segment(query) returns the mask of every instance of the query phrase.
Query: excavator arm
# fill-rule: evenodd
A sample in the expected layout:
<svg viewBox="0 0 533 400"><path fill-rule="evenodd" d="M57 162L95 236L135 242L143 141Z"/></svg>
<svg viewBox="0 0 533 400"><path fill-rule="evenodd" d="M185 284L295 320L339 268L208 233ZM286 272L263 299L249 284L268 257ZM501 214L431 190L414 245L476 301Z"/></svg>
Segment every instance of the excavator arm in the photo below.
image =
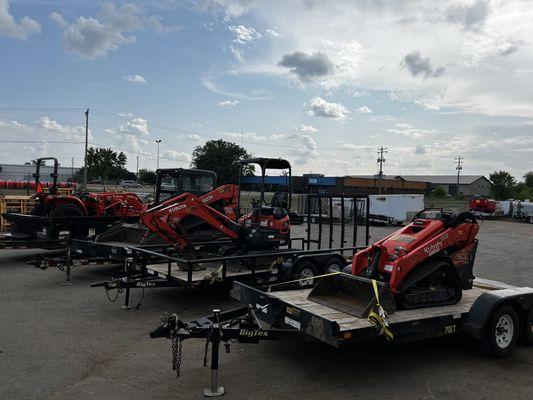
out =
<svg viewBox="0 0 533 400"><path fill-rule="evenodd" d="M190 242L187 236L187 221L194 219L198 222L209 225L213 229L222 233L226 236L232 239L236 239L240 236L241 227L229 217L208 205L211 200L205 197L210 194L199 197L189 193L185 193L166 201L151 209L141 213L141 219L144 225L151 231L155 233L168 243L179 248L184 249L189 246ZM214 193L213 199L218 197Z"/></svg>

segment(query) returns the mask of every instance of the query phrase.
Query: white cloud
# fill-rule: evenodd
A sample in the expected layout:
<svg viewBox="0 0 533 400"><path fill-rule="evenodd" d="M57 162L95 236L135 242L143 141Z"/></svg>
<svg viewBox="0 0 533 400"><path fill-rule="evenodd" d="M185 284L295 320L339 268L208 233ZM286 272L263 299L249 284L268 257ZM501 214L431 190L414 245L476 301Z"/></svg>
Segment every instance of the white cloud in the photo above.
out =
<svg viewBox="0 0 533 400"><path fill-rule="evenodd" d="M123 79L129 81L127 82L142 84L146 84L147 82L145 78L142 75L138 74L129 74L131 75L127 75L123 76Z"/></svg>
<svg viewBox="0 0 533 400"><path fill-rule="evenodd" d="M47 116L43 116L37 121L36 126L41 129L49 132L53 132L66 135L72 138L80 139L85 137L85 126L73 126L65 125L61 124Z"/></svg>
<svg viewBox="0 0 533 400"><path fill-rule="evenodd" d="M246 132L223 132L222 135L228 138L233 140L238 141L242 140L247 141L263 142L269 139L266 136L258 135L254 132L244 131Z"/></svg>
<svg viewBox="0 0 533 400"><path fill-rule="evenodd" d="M416 139L426 138L433 135L437 133L437 130L433 129L422 129L414 127L412 125L404 123L396 123L394 128L389 128L385 130L391 133L403 135L411 138Z"/></svg>
<svg viewBox="0 0 533 400"><path fill-rule="evenodd" d="M338 120L344 120L348 119L350 112L342 104L338 103L330 103L321 98L317 96L311 99L310 104L311 109L307 114L312 115L319 117L330 118Z"/></svg>
<svg viewBox="0 0 533 400"><path fill-rule="evenodd" d="M218 107L223 108L229 109L230 108L234 108L237 104L241 103L237 100L225 100L227 101L222 101L218 103Z"/></svg>
<svg viewBox="0 0 533 400"><path fill-rule="evenodd" d="M184 163L190 163L191 159L191 157L188 153L177 151L171 150L167 150L163 153L163 157L169 159L173 161L176 161Z"/></svg>
<svg viewBox="0 0 533 400"><path fill-rule="evenodd" d="M369 107L365 106L361 106L356 109L357 112L365 114L369 114L373 112Z"/></svg>
<svg viewBox="0 0 533 400"><path fill-rule="evenodd" d="M310 125L302 124L300 124L297 129L299 132L312 134L318 132L318 129Z"/></svg>
<svg viewBox="0 0 533 400"><path fill-rule="evenodd" d="M252 27L250 26L247 27L243 25L232 25L228 28L234 35L234 42L241 44L247 44L255 39L259 39L263 36Z"/></svg>
<svg viewBox="0 0 533 400"><path fill-rule="evenodd" d="M159 34L178 32L179 26L167 27L162 24L162 18L157 15L145 15L144 11L136 5L131 3L125 3L118 6L110 2L103 2L97 17L79 17L72 23L67 22L61 14L53 11L50 15L50 19L63 29L62 38L63 46L68 53L74 54L84 59L94 60L100 57L105 57L108 53L117 50L120 46L136 43L136 37L131 33L148 28Z"/></svg>
<svg viewBox="0 0 533 400"><path fill-rule="evenodd" d="M9 4L9 0L0 0L0 35L6 36L20 40L27 40L32 34L41 34L41 25L36 21L26 16L22 17L18 23L10 13Z"/></svg>
<svg viewBox="0 0 533 400"><path fill-rule="evenodd" d="M140 117L136 117L131 120L114 128L109 128L104 131L116 135L125 135L142 136L146 136L150 135L147 119Z"/></svg>
<svg viewBox="0 0 533 400"><path fill-rule="evenodd" d="M351 0L341 0L333 2L313 2L295 0L290 2L250 2L245 9L265 26L283 27L283 41L276 41L266 50L251 57L236 72L255 74L282 75L274 66L286 55L298 50L307 54L324 53L335 67L331 73L316 80L314 84L327 90L342 88L363 92L392 91L407 101L431 109L452 109L465 113L479 113L491 116L533 117L533 93L523 82L524 77L517 71L530 69L533 62L533 46L529 45L533 36L533 9L529 2L513 0L505 1L490 1L476 0L445 2L436 2L428 0L398 2Z"/></svg>
<svg viewBox="0 0 533 400"><path fill-rule="evenodd" d="M275 38L277 38L281 37L281 34L277 32L274 30L270 29L266 29L266 32L271 36Z"/></svg>
<svg viewBox="0 0 533 400"><path fill-rule="evenodd" d="M235 58L236 59L241 62L244 60L243 51L233 46L230 46L230 51L231 53Z"/></svg>
<svg viewBox="0 0 533 400"><path fill-rule="evenodd" d="M188 134L184 137L186 137L186 139L193 141L198 142L202 139L201 138L199 135L195 134Z"/></svg>

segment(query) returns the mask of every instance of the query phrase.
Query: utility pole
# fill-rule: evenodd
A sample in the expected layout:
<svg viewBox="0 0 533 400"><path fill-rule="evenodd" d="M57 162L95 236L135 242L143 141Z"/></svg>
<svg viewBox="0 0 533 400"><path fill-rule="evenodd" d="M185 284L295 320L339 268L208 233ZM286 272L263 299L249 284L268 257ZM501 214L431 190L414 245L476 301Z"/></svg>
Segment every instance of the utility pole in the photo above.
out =
<svg viewBox="0 0 533 400"><path fill-rule="evenodd" d="M464 161L464 157L463 159L460 155L459 157L455 158L457 164L456 168L457 172L457 183L456 196L460 195L459 194L460 182L460 172L462 169L462 164Z"/></svg>
<svg viewBox="0 0 533 400"><path fill-rule="evenodd" d="M87 187L87 179L88 173L87 169L88 169L87 165L88 141L88 135L89 113L89 108L88 108L85 113L86 120L85 129L85 141L84 162L83 180L82 185L84 191L85 191Z"/></svg>
<svg viewBox="0 0 533 400"><path fill-rule="evenodd" d="M156 166L157 164L156 170L159 169L159 146L161 142L161 139L157 139L156 138L155 143L157 143L157 161Z"/></svg>
<svg viewBox="0 0 533 400"><path fill-rule="evenodd" d="M136 174L138 177L139 167L139 155L137 155L136 158Z"/></svg>
<svg viewBox="0 0 533 400"><path fill-rule="evenodd" d="M74 158L72 158L71 161L71 180L73 183L74 179Z"/></svg>
<svg viewBox="0 0 533 400"><path fill-rule="evenodd" d="M379 165L379 174L378 172L379 180L379 194L383 193L382 192L383 169L383 163L385 163L384 153L387 153L387 148L385 147L380 147L378 150L378 157L377 161Z"/></svg>

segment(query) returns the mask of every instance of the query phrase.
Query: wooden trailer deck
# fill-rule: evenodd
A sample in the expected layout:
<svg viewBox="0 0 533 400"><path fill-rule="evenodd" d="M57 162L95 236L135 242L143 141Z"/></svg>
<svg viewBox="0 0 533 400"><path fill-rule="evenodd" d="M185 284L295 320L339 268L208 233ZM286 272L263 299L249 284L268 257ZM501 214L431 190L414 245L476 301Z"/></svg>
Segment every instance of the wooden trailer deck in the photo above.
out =
<svg viewBox="0 0 533 400"><path fill-rule="evenodd" d="M339 325L341 332L364 328L373 327L372 323L365 318L359 318L323 305L319 304L307 299L311 289L303 289L301 290L293 290L274 292L269 293L269 296L275 297L292 306L294 306L330 321L335 322ZM400 310L388 316L391 324L457 314L467 313L476 299L483 293L491 289L487 286L479 287L474 287L473 289L464 291L461 301L454 305L438 307L433 307L410 310Z"/></svg>

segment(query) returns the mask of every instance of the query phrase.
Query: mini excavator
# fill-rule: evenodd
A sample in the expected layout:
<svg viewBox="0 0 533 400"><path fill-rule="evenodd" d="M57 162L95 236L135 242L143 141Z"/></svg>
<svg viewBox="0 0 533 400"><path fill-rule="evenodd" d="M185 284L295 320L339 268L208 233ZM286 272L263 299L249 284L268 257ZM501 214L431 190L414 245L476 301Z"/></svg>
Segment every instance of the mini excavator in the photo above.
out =
<svg viewBox="0 0 533 400"><path fill-rule="evenodd" d="M352 264L340 274L323 278L311 291L309 298L318 303L323 304L359 317L366 317L380 297L382 307L390 314L397 309L409 309L456 304L461 300L463 290L471 289L473 282L473 267L478 242L476 238L479 227L473 215L467 212L457 215L439 210L424 210L416 215L411 223L354 255Z"/></svg>
<svg viewBox="0 0 533 400"><path fill-rule="evenodd" d="M189 193L184 193L141 213L141 221L146 228L169 244L184 251L196 242L208 239L225 238L232 240L235 248L261 250L276 248L290 241L290 225L289 221L291 168L290 163L284 159L252 158L240 161L239 185L224 185L205 195L199 197ZM261 170L259 198L251 200L251 208L243 212L241 205L241 187L244 174L248 171L251 165L258 165ZM275 192L270 203L265 200L265 175L268 169L287 170L285 190Z"/></svg>

